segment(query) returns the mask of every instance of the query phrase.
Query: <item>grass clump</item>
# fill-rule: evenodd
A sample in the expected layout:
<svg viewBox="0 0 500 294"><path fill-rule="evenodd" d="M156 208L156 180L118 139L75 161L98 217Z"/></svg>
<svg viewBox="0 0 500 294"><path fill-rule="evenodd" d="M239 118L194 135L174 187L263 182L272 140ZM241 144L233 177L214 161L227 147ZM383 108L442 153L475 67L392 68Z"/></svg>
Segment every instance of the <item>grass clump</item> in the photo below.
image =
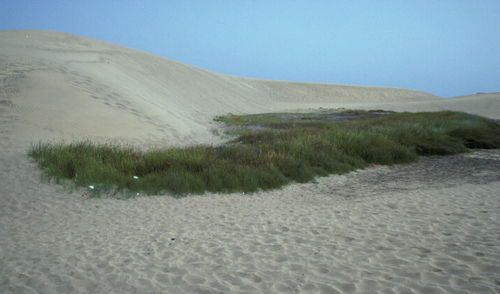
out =
<svg viewBox="0 0 500 294"><path fill-rule="evenodd" d="M231 127L230 132L235 138L224 145L215 147L204 145L144 152L131 148L114 145L99 145L88 141L68 144L40 143L33 145L28 153L51 178L72 180L77 186L93 185L100 191L124 191L127 195L168 193L179 196L188 194L210 192L250 192L277 188L292 182L308 182L319 176L344 173L364 167L371 163L382 164L408 163L416 160L419 155L445 155L465 152L470 148L500 148L500 127L490 120L477 116L457 112L403 113L350 111L295 114L232 115L215 118Z"/></svg>

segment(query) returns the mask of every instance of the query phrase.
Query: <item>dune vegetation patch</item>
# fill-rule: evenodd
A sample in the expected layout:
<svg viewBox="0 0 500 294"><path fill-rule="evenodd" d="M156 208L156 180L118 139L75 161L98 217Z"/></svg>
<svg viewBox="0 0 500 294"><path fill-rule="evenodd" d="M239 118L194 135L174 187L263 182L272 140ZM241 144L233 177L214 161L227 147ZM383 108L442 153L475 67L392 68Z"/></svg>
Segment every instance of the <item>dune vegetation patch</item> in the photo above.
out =
<svg viewBox="0 0 500 294"><path fill-rule="evenodd" d="M388 165L414 162L420 155L449 155L467 151L471 148L500 148L500 126L488 119L470 114L453 112L401 113L378 111L324 111L312 113L278 113L251 115L230 115L218 117L214 120L224 123L226 131L233 139L220 146L199 145L191 147L144 151L117 145L96 144L88 141L68 144L42 143L33 144L28 153L51 179L58 181L68 180L78 187L92 187L89 196L99 196L105 193L129 197L167 193L176 196L209 192L251 192L278 188L292 182L308 182L319 176L345 173L374 164Z"/></svg>

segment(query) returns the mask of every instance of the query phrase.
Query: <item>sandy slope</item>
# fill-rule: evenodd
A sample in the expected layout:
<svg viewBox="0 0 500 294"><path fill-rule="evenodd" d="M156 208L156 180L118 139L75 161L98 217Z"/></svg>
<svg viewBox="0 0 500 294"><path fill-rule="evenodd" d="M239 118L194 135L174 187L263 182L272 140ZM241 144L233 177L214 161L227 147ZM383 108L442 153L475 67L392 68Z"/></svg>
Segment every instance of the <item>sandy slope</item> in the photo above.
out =
<svg viewBox="0 0 500 294"><path fill-rule="evenodd" d="M166 144L188 144L213 140L210 130L213 117L220 114L265 112L312 107L335 107L336 103L355 102L380 102L438 100L438 98L425 93L412 90L305 83L294 83L249 79L213 73L143 52L96 40L62 33L39 31L0 31L0 83L3 90L2 101L14 106L18 119L14 130L17 136L32 140L36 138L68 138L85 136L113 138L131 140L144 140Z"/></svg>
<svg viewBox="0 0 500 294"><path fill-rule="evenodd" d="M216 114L261 112L328 107L383 108L409 111L448 109L462 110L500 118L499 93L444 100L421 92L409 90L256 80L216 74L141 52L87 38L52 32L23 31L19 32L0 32L0 293L499 293L500 225L500 152L482 151L451 157L425 159L413 165L375 168L347 175L322 178L316 184L292 185L281 190L250 195L209 195L179 199L162 196L122 201L110 199L82 199L81 190L70 191L40 180L40 172L24 155L30 143L39 139L76 139L91 137L97 140L111 139L139 145L179 145L216 141L210 131L212 117Z"/></svg>
<svg viewBox="0 0 500 294"><path fill-rule="evenodd" d="M396 110L425 111L445 109L462 110L498 118L500 103L500 93L450 99L439 98L419 91L402 89L275 81L251 79L218 74L175 62L158 56L112 44L74 35L45 31L1 31L0 36L0 99L5 111L13 112L17 119L13 129L17 138L29 140L54 138L63 139L89 137L153 143L164 145L188 144L214 141L211 131L213 117L220 114L266 112L326 107L372 108L376 107Z"/></svg>

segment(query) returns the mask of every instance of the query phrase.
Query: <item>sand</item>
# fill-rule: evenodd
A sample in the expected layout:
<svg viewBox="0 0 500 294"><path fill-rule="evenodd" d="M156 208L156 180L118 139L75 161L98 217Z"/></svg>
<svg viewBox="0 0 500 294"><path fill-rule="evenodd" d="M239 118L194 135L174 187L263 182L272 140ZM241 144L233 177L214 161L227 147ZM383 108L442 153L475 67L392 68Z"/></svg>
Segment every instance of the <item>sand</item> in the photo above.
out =
<svg viewBox="0 0 500 294"><path fill-rule="evenodd" d="M500 118L500 93L493 93L446 99L413 90L257 80L216 74L142 52L82 37L53 32L13 31L0 33L0 209L0 293L496 293L500 292L500 231L500 152L481 150L456 156L423 158L415 164L372 168L344 175L321 178L316 183L294 184L279 190L250 194L209 194L178 199L163 195L126 200L81 198L82 189L69 190L41 179L41 173L25 154L29 145L39 139L68 141L87 137L102 141L110 140L146 147L221 142L210 130L218 126L210 121L216 115L228 113L247 113L340 107L379 108L410 111L452 109Z"/></svg>
<svg viewBox="0 0 500 294"><path fill-rule="evenodd" d="M324 107L336 107L342 103L362 102L440 101L438 97L418 91L401 89L271 81L244 78L213 73L147 53L104 42L68 34L40 31L0 31L0 83L3 90L2 103L11 105L20 121L13 128L16 138L25 138L29 141L40 139L71 139L87 137L97 140L115 139L139 144L144 143L162 145L182 145L198 143L212 143L215 139L211 130L214 126L213 117L230 113L256 113Z"/></svg>

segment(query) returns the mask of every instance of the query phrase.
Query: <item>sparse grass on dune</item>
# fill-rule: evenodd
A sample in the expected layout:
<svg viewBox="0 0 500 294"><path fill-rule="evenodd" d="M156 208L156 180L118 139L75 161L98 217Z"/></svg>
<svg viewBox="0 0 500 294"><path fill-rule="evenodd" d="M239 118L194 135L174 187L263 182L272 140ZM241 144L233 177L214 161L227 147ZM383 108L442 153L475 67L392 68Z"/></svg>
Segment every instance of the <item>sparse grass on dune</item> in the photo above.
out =
<svg viewBox="0 0 500 294"><path fill-rule="evenodd" d="M444 155L464 152L471 148L500 148L500 126L487 119L469 114L452 112L416 113L385 113L355 112L336 113L343 118L339 120L334 113L280 114L250 115L218 117L217 120L232 126L233 140L222 146L196 146L143 152L130 148L114 145L100 145L88 142L66 144L40 143L33 145L28 153L51 178L72 180L77 186L96 186L95 196L107 191L122 191L124 195L169 193L177 196L207 192L249 192L278 188L291 182L308 182L319 176L344 173L366 167L369 163L384 164L408 163L416 160L419 155Z"/></svg>

